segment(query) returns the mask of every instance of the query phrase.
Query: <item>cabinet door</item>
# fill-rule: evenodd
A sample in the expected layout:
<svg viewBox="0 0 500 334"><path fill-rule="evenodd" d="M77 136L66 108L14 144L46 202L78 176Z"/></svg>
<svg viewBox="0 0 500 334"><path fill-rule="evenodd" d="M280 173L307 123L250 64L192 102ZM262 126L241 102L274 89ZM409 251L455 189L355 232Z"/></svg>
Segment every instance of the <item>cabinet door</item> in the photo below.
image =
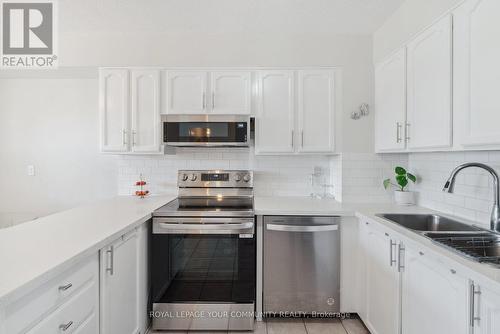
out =
<svg viewBox="0 0 500 334"><path fill-rule="evenodd" d="M140 258L139 245L139 237L138 232L134 231L117 240L116 242L101 250L101 282L100 286L101 310L101 334L134 334L139 333L141 328L140 319L140 313L146 310L140 310L139 273L139 262Z"/></svg>
<svg viewBox="0 0 500 334"><path fill-rule="evenodd" d="M404 150L405 146L404 133L404 128L406 116L406 50L404 47L384 62L375 67L375 144L377 152L388 151L399 151Z"/></svg>
<svg viewBox="0 0 500 334"><path fill-rule="evenodd" d="M305 71L298 71L298 141L297 146L299 152L323 153L330 153L334 151L334 137L335 133L334 129L335 95L335 73L330 70L309 70Z"/></svg>
<svg viewBox="0 0 500 334"><path fill-rule="evenodd" d="M451 14L447 16L420 34L407 45L407 122L406 135L409 149L442 148L451 146L452 124L452 22Z"/></svg>
<svg viewBox="0 0 500 334"><path fill-rule="evenodd" d="M207 102L208 97L206 96L207 88L207 72L203 71L186 71L167 71L166 76L166 109L164 112L167 114L204 114L207 110Z"/></svg>
<svg viewBox="0 0 500 334"><path fill-rule="evenodd" d="M128 117L129 113L129 71L120 69L104 69L100 71L99 84L99 96L101 144L101 152L125 152L129 150L129 121Z"/></svg>
<svg viewBox="0 0 500 334"><path fill-rule="evenodd" d="M131 114L132 124L131 128L132 132L132 152L159 152L161 143L161 126L159 105L160 101L159 92L160 87L159 83L160 79L159 75L159 71L153 70L132 70L131 74Z"/></svg>
<svg viewBox="0 0 500 334"><path fill-rule="evenodd" d="M258 77L258 108L255 129L256 127L255 148L256 154L277 153L292 153L294 150L294 71L277 71L260 71Z"/></svg>
<svg viewBox="0 0 500 334"><path fill-rule="evenodd" d="M467 314L468 296L468 279L461 276L459 272L445 263L432 259L430 254L406 247L405 254L405 267L402 277L402 333L407 334L440 334L445 333L466 334L468 330Z"/></svg>
<svg viewBox="0 0 500 334"><path fill-rule="evenodd" d="M216 71L211 73L211 85L212 93L210 98L211 104L211 114L251 114L251 72L231 71L224 71L222 72Z"/></svg>
<svg viewBox="0 0 500 334"><path fill-rule="evenodd" d="M475 288L478 293L475 295L473 315L476 320L474 320L474 334L493 334L500 333L500 287L497 283L491 284L481 284L479 281Z"/></svg>
<svg viewBox="0 0 500 334"><path fill-rule="evenodd" d="M372 334L397 334L399 325L400 290L399 283L399 274L396 267L396 261L391 261L391 257L395 260L396 253L396 240L391 240L390 235L374 228L366 228L367 255L366 264L366 316L365 323Z"/></svg>
<svg viewBox="0 0 500 334"><path fill-rule="evenodd" d="M500 48L498 44L500 37L500 22L497 17L500 10L500 0L468 0L454 12L454 105L455 125L459 133L459 143L464 146L472 148L477 146L500 145L500 111L498 101L498 85L500 78Z"/></svg>

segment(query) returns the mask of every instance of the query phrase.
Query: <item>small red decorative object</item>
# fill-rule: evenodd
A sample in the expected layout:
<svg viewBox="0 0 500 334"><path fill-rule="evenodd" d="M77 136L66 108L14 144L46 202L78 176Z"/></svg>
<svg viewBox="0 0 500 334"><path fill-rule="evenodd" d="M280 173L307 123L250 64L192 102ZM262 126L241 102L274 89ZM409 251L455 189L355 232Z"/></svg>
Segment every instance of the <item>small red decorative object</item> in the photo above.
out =
<svg viewBox="0 0 500 334"><path fill-rule="evenodd" d="M143 176L144 175L140 174L140 180L135 183L135 186L137 186L141 188L135 192L135 195L141 198L143 198L149 194L149 191L144 189L144 186L147 184L145 180L144 182Z"/></svg>

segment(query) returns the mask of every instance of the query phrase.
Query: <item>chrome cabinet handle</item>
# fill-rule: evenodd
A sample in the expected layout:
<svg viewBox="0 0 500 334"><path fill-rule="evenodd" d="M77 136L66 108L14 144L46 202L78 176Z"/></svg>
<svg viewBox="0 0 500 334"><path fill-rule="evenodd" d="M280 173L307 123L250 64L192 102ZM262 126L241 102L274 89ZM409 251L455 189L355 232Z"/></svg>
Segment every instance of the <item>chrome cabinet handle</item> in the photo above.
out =
<svg viewBox="0 0 500 334"><path fill-rule="evenodd" d="M136 131L132 131L132 145L135 146L136 146L136 139L135 141L136 137Z"/></svg>
<svg viewBox="0 0 500 334"><path fill-rule="evenodd" d="M212 109L215 109L215 92L212 92Z"/></svg>
<svg viewBox="0 0 500 334"><path fill-rule="evenodd" d="M292 232L315 232L334 231L338 230L338 225L322 225L308 226L286 225L271 224L267 224L266 229L269 230L273 231Z"/></svg>
<svg viewBox="0 0 500 334"><path fill-rule="evenodd" d="M396 124L396 143L401 143L402 140L401 135L402 124L398 122Z"/></svg>
<svg viewBox="0 0 500 334"><path fill-rule="evenodd" d="M389 240L390 244L390 254L389 252L390 258L390 266L392 267L393 264L396 264L396 259L392 258L394 257L393 250L393 248L396 247L396 242L392 242L394 241L391 239Z"/></svg>
<svg viewBox="0 0 500 334"><path fill-rule="evenodd" d="M127 136L127 132L124 128L122 131L122 142L124 146L127 145L126 136Z"/></svg>
<svg viewBox="0 0 500 334"><path fill-rule="evenodd" d="M304 134L302 129L301 134L301 146L303 149L304 145Z"/></svg>
<svg viewBox="0 0 500 334"><path fill-rule="evenodd" d="M476 317L475 302L475 297L476 295L480 295L481 293L480 291L476 289L474 282L470 282L470 309L469 307L470 314L469 323L470 321L470 327L473 328L475 327L475 323L476 321L480 321L480 317Z"/></svg>
<svg viewBox="0 0 500 334"><path fill-rule="evenodd" d="M294 145L294 130L291 130L291 146L293 149Z"/></svg>
<svg viewBox="0 0 500 334"><path fill-rule="evenodd" d="M405 246L400 243L398 246L398 272L404 272L405 267L404 262L404 258Z"/></svg>
<svg viewBox="0 0 500 334"><path fill-rule="evenodd" d="M73 323L73 321L70 321L66 324L62 324L59 326L59 330L64 331L68 330L72 325Z"/></svg>
<svg viewBox="0 0 500 334"><path fill-rule="evenodd" d="M65 291L71 288L72 287L72 283L68 283L68 284L61 286L59 286L58 290L61 291Z"/></svg>
<svg viewBox="0 0 500 334"><path fill-rule="evenodd" d="M206 108L206 94L207 93L203 92L202 103L202 109L205 110Z"/></svg>
<svg viewBox="0 0 500 334"><path fill-rule="evenodd" d="M114 247L113 245L109 247L111 248L107 250L106 253L109 254L109 264L110 264L108 268L106 268L106 271L110 273L110 275L114 275Z"/></svg>
<svg viewBox="0 0 500 334"><path fill-rule="evenodd" d="M410 123L406 122L405 125L405 138L406 142L409 142L410 140L409 127L410 129Z"/></svg>

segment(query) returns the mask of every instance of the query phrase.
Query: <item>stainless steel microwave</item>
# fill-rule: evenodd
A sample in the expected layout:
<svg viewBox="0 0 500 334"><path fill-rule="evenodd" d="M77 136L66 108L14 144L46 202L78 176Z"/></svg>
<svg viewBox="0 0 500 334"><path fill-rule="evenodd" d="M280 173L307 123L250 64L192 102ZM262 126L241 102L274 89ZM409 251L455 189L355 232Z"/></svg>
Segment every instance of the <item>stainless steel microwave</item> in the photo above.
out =
<svg viewBox="0 0 500 334"><path fill-rule="evenodd" d="M250 118L246 116L201 115L170 115L165 117L163 124L163 140L165 144L170 146L191 147L248 147L250 135Z"/></svg>

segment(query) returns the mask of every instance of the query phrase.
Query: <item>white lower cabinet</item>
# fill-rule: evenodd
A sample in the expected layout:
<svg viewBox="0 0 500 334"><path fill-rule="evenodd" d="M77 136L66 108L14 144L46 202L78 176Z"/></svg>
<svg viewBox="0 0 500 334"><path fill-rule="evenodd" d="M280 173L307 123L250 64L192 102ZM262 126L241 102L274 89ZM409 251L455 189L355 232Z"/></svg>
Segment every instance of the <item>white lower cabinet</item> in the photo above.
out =
<svg viewBox="0 0 500 334"><path fill-rule="evenodd" d="M500 288L497 283L486 282L485 280L478 279L471 282L470 298L474 297L470 304L472 306L470 310L469 319L472 334L493 334L500 333Z"/></svg>
<svg viewBox="0 0 500 334"><path fill-rule="evenodd" d="M27 333L33 334L66 333L97 333L99 322L99 274L98 259L96 255L82 261L45 283L25 293L21 296L7 304L0 312L0 333L10 334Z"/></svg>
<svg viewBox="0 0 500 334"><path fill-rule="evenodd" d="M358 313L372 334L442 334L446 333L461 334L500 334L500 284L480 276L471 270L416 243L374 221L362 221L360 229L360 262L359 275L364 278L358 289L362 292L358 301Z"/></svg>
<svg viewBox="0 0 500 334"><path fill-rule="evenodd" d="M462 334L467 334L468 326L468 295L469 279L462 273L437 259L433 258L432 254L406 246L404 260L404 271L402 275L401 293L402 307L402 334L441 334L445 333Z"/></svg>
<svg viewBox="0 0 500 334"><path fill-rule="evenodd" d="M398 316L400 307L399 296L399 282L400 276L396 264L396 248L395 241L391 238L390 234L383 230L373 226L369 223L365 223L361 228L361 239L364 245L364 271L365 279L364 283L365 297L363 301L365 305L364 309L361 315L366 325L372 334L397 334L399 326Z"/></svg>
<svg viewBox="0 0 500 334"><path fill-rule="evenodd" d="M143 226L124 235L100 251L100 273L101 277L100 292L100 302L101 334L144 334L147 327L147 241L147 227Z"/></svg>

